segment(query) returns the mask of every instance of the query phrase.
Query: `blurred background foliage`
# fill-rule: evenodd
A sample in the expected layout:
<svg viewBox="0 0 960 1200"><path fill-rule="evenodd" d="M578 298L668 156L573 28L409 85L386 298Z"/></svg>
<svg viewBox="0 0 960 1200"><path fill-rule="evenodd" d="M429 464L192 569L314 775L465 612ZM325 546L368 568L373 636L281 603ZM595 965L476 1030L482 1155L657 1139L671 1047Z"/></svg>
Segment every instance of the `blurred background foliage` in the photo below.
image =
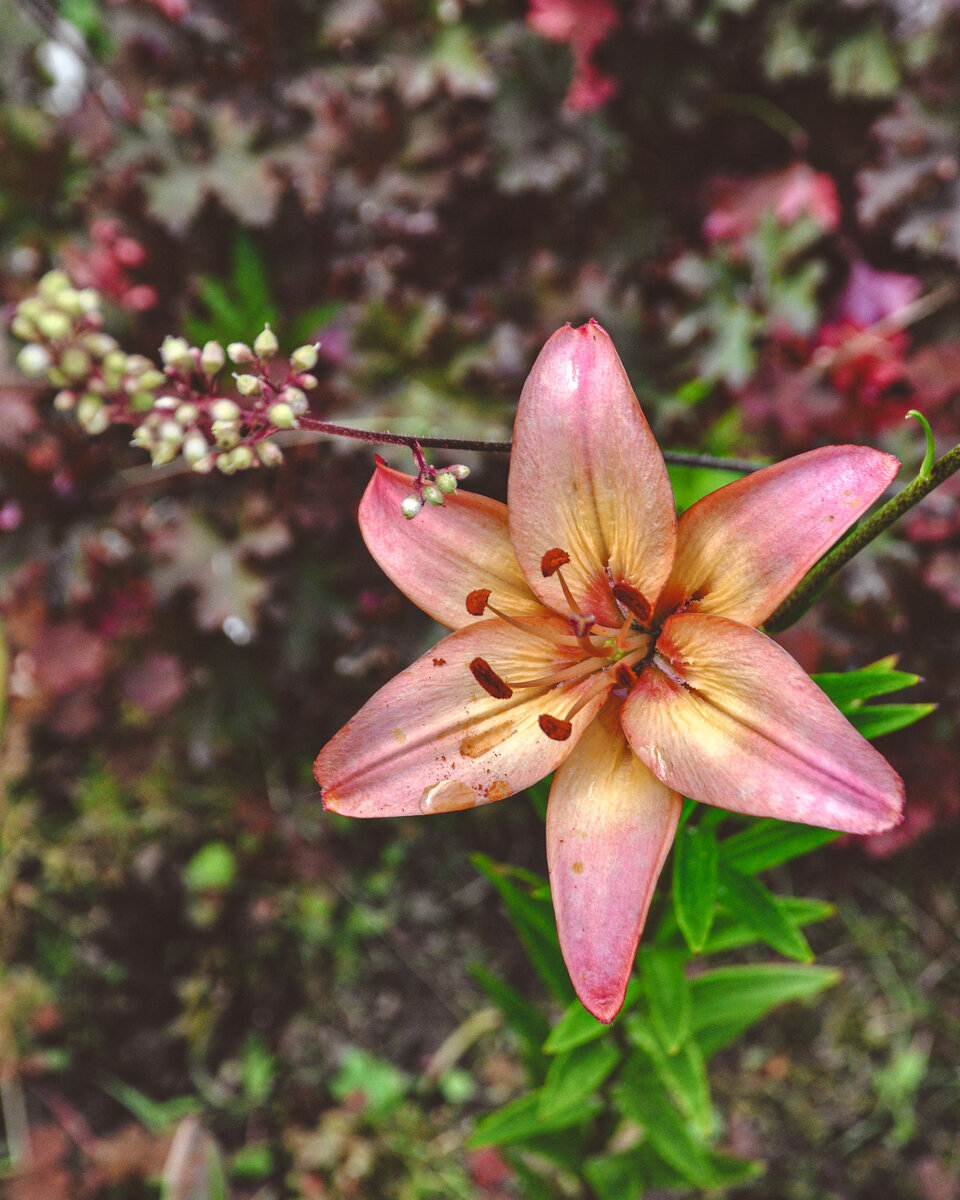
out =
<svg viewBox="0 0 960 1200"><path fill-rule="evenodd" d="M597 317L611 332L663 445L772 459L830 441L866 440L918 465L923 441L902 419L911 406L928 414L942 450L960 438L960 7L955 0L254 0L0 0L0 301L9 312L54 263L110 299L110 324L127 349L154 356L164 334L249 339L270 319L286 346L321 338L317 415L426 435L505 437L520 386L541 342L561 323ZM354 513L371 466L367 451L319 442L289 447L286 467L227 479L151 470L118 429L91 440L13 369L14 341L0 339L0 587L8 697L0 756L0 1089L11 1200L158 1196L188 1197L489 1198L524 1195L524 1184L495 1148L467 1149L476 1115L521 1093L526 1078L519 1046L498 1025L469 969L485 962L531 995L539 989L469 848L543 873L540 823L523 800L433 822L357 823L322 815L309 764L342 719L438 633L382 577L359 542ZM960 1036L957 819L960 808L960 490L955 478L849 567L821 606L781 639L810 671L859 667L894 651L940 708L923 726L879 743L908 781L908 820L895 832L782 870L781 882L839 903L839 917L812 932L822 960L847 974L812 1010L766 1021L745 1045L721 1053L715 1087L729 1151L767 1160L767 1176L734 1194L782 1200L957 1200ZM674 476L682 506L721 480L687 471ZM502 493L504 462L474 460L478 487Z"/></svg>

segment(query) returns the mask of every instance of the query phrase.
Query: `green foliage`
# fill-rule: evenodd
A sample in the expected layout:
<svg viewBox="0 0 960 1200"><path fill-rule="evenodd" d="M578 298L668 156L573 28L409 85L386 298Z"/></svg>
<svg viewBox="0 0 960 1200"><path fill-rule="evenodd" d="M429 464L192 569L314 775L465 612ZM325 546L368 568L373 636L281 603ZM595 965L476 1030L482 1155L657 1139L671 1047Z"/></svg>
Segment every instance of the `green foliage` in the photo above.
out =
<svg viewBox="0 0 960 1200"><path fill-rule="evenodd" d="M686 803L675 845L672 894L646 932L620 1014L609 1027L598 1023L574 998L548 1033L539 1009L484 971L483 985L525 1047L533 1089L478 1122L471 1144L510 1146L514 1160L535 1176L538 1155L580 1178L597 1198L642 1195L648 1187L715 1189L752 1180L761 1166L717 1151L715 1143L722 1128L712 1105L708 1061L780 1005L812 1000L840 980L837 970L815 966L803 928L832 914L832 906L818 900L775 895L757 875L818 849L839 836L831 831L770 820L753 820ZM494 884L539 976L554 999L563 999L562 964L543 880L475 856L475 866ZM905 706L863 705L867 701L917 682L917 677L896 670L893 658L860 670L819 677L819 683L846 712L876 712ZM912 1059L908 1054L900 1071L891 1066L880 1082L881 1094L903 1131L909 1129ZM715 955L763 945L799 962L711 962ZM623 1121L634 1122L641 1132L641 1143L624 1152L610 1137ZM552 1140L561 1134L583 1151L578 1159L564 1158Z"/></svg>

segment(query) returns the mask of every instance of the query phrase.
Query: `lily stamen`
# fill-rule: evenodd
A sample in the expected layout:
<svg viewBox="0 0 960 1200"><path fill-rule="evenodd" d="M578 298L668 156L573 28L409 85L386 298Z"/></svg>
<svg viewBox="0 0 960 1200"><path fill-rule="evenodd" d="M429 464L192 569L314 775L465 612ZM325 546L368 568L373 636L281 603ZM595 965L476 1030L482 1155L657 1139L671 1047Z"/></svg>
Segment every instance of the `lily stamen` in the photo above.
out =
<svg viewBox="0 0 960 1200"><path fill-rule="evenodd" d="M552 646L556 644L556 639L548 635L526 623L511 616L489 603L489 597L491 593L489 589L476 589L468 594L465 600L465 606L469 614L476 617L482 616L484 612L488 610L509 624L532 637L536 638Z"/></svg>
<svg viewBox="0 0 960 1200"><path fill-rule="evenodd" d="M485 691L495 699L509 699L513 694L513 689L493 669L482 657L476 657L469 664L469 668L475 679Z"/></svg>

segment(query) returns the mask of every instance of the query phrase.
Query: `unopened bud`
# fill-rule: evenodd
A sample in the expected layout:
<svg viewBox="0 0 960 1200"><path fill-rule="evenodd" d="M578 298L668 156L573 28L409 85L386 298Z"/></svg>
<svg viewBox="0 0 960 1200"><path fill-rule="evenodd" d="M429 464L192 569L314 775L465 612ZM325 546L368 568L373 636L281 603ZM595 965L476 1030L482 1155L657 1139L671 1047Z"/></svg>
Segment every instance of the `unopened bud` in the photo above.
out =
<svg viewBox="0 0 960 1200"><path fill-rule="evenodd" d="M279 341L267 322L263 330L254 341L253 348L256 355L262 358L269 358L276 354L279 348Z"/></svg>
<svg viewBox="0 0 960 1200"><path fill-rule="evenodd" d="M185 461L193 468L208 453L209 447L203 435L196 431L189 434L184 440L182 447L182 454Z"/></svg>
<svg viewBox="0 0 960 1200"><path fill-rule="evenodd" d="M233 464L235 470L245 470L255 466L255 461L253 453L248 445L242 445L234 449L231 453Z"/></svg>
<svg viewBox="0 0 960 1200"><path fill-rule="evenodd" d="M239 407L234 401L227 399L217 399L211 407L211 415L215 421L225 421L230 422L235 421L240 417L241 411Z"/></svg>
<svg viewBox="0 0 960 1200"><path fill-rule="evenodd" d="M432 505L439 506L443 504L444 500L443 494L439 487L434 483L428 483L422 488L424 500Z"/></svg>
<svg viewBox="0 0 960 1200"><path fill-rule="evenodd" d="M191 350L191 346L185 338L167 335L160 346L160 356L165 366L174 368L183 371L191 371L194 366L194 359Z"/></svg>
<svg viewBox="0 0 960 1200"><path fill-rule="evenodd" d="M175 413L175 418L179 425L183 427L188 427L196 424L200 414L199 409L194 403L180 404Z"/></svg>
<svg viewBox="0 0 960 1200"><path fill-rule="evenodd" d="M91 366L91 361L87 352L77 345L67 346L60 357L59 365L64 374L70 379L79 380L85 379L89 374Z"/></svg>
<svg viewBox="0 0 960 1200"><path fill-rule="evenodd" d="M294 382L304 389L309 390L318 387L318 380L316 376L307 372L302 372L294 377Z"/></svg>
<svg viewBox="0 0 960 1200"><path fill-rule="evenodd" d="M37 330L33 323L24 316L18 313L13 319L11 323L11 332L17 337L25 341L33 341L37 336Z"/></svg>
<svg viewBox="0 0 960 1200"><path fill-rule="evenodd" d="M155 394L151 391L137 390L130 394L129 401L131 409L136 412L148 412L154 407L155 401Z"/></svg>
<svg viewBox="0 0 960 1200"><path fill-rule="evenodd" d="M234 364L240 364L252 362L255 357L250 347L244 343L240 342L228 343L227 350L227 355Z"/></svg>
<svg viewBox="0 0 960 1200"><path fill-rule="evenodd" d="M201 474L208 474L213 471L217 463L217 459L215 455L211 453L204 455L190 464L194 471Z"/></svg>
<svg viewBox="0 0 960 1200"><path fill-rule="evenodd" d="M154 442L153 433L145 423L135 428L133 435L133 444L143 449L150 449Z"/></svg>
<svg viewBox="0 0 960 1200"><path fill-rule="evenodd" d="M146 390L156 389L168 382L163 373L151 366L140 375L138 380L138 384L141 389Z"/></svg>
<svg viewBox="0 0 960 1200"><path fill-rule="evenodd" d="M211 340L206 342L201 352L201 368L208 375L214 375L221 370L225 363L225 354L223 348L219 342Z"/></svg>
<svg viewBox="0 0 960 1200"><path fill-rule="evenodd" d="M18 303L16 310L16 314L34 323L43 311L45 311L45 304L36 296L28 296Z"/></svg>
<svg viewBox="0 0 960 1200"><path fill-rule="evenodd" d="M68 412L72 410L76 403L76 396L74 392L67 390L61 390L54 396L53 405L56 410L62 412Z"/></svg>
<svg viewBox="0 0 960 1200"><path fill-rule="evenodd" d="M53 270L45 274L39 281L37 290L40 296L47 300L51 300L64 290L71 287L71 282L68 275L63 270Z"/></svg>
<svg viewBox="0 0 960 1200"><path fill-rule="evenodd" d="M176 458L178 450L178 446L172 443L165 441L160 441L154 445L151 454L152 464L156 467L164 466L170 463Z"/></svg>
<svg viewBox="0 0 960 1200"><path fill-rule="evenodd" d="M435 482L437 486L443 494L448 495L454 493L457 489L457 480L451 472L447 471L441 471L436 477Z"/></svg>
<svg viewBox="0 0 960 1200"><path fill-rule="evenodd" d="M233 421L215 420L212 424L211 430L219 448L223 450L231 450L238 445L240 439L239 426L237 422Z"/></svg>
<svg viewBox="0 0 960 1200"><path fill-rule="evenodd" d="M83 337L82 344L93 356L99 359L105 359L105 356L117 349L117 341L109 335L102 332L91 332Z"/></svg>
<svg viewBox="0 0 960 1200"><path fill-rule="evenodd" d="M71 384L72 380L58 366L54 365L46 371L46 380L56 388L64 388Z"/></svg>
<svg viewBox="0 0 960 1200"><path fill-rule="evenodd" d="M110 424L108 411L104 406L100 398L89 393L80 397L76 406L76 417L87 433L91 435L96 435L105 431Z"/></svg>
<svg viewBox="0 0 960 1200"><path fill-rule="evenodd" d="M309 402L304 392L299 388L290 386L285 388L281 394L280 399L289 406L294 414L298 416L307 412L309 408Z"/></svg>
<svg viewBox="0 0 960 1200"><path fill-rule="evenodd" d="M318 360L318 347L314 345L302 345L294 350L290 357L291 364L296 372L312 371Z"/></svg>
<svg viewBox="0 0 960 1200"><path fill-rule="evenodd" d="M458 481L464 481L470 474L470 468L463 464L455 464L449 466L445 469L447 473L451 474Z"/></svg>
<svg viewBox="0 0 960 1200"><path fill-rule="evenodd" d="M162 423L158 432L161 439L166 442L171 443L178 448L183 438L183 431L180 425L175 421L167 420Z"/></svg>
<svg viewBox="0 0 960 1200"><path fill-rule="evenodd" d="M52 361L50 354L44 347L36 344L28 344L19 351L16 361L19 369L25 375L31 378L40 378L50 366Z"/></svg>
<svg viewBox="0 0 960 1200"><path fill-rule="evenodd" d="M151 360L142 355L136 354L125 355L123 370L125 374L134 377L139 377L149 370L155 369Z"/></svg>
<svg viewBox="0 0 960 1200"><path fill-rule="evenodd" d="M278 467L283 461L283 454L279 446L268 439L264 439L257 444L257 454L262 464L267 467Z"/></svg>
<svg viewBox="0 0 960 1200"><path fill-rule="evenodd" d="M56 308L71 317L80 317L83 312L78 291L71 287L60 292L52 301Z"/></svg>
<svg viewBox="0 0 960 1200"><path fill-rule="evenodd" d="M103 368L112 375L117 377L125 373L126 369L127 356L122 350L116 349L107 352L103 360Z"/></svg>
<svg viewBox="0 0 960 1200"><path fill-rule="evenodd" d="M411 520L417 516L422 509L423 503L418 496L411 494L402 501L400 507L402 515L407 519Z"/></svg>
<svg viewBox="0 0 960 1200"><path fill-rule="evenodd" d="M71 330L71 321L65 313L50 307L40 314L36 322L37 328L43 336L52 340L60 340L67 337Z"/></svg>
<svg viewBox="0 0 960 1200"><path fill-rule="evenodd" d="M77 301L82 312L89 315L98 310L101 306L101 297L98 291L93 288L84 288L77 291Z"/></svg>
<svg viewBox="0 0 960 1200"><path fill-rule="evenodd" d="M240 374L235 376L236 384L238 392L243 396L247 397L262 394L263 386L261 379L256 376L248 374Z"/></svg>
<svg viewBox="0 0 960 1200"><path fill-rule="evenodd" d="M268 418L273 425L280 429L288 429L296 427L296 417L291 407L285 403L276 403L269 408L268 413Z"/></svg>

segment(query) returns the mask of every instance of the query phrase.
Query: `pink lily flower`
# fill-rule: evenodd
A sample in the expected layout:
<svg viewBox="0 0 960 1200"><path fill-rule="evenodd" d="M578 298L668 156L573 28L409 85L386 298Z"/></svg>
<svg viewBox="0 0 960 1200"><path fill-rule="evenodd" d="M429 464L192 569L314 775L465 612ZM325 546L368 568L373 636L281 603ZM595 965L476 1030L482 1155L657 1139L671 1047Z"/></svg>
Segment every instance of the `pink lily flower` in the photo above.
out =
<svg viewBox="0 0 960 1200"><path fill-rule="evenodd" d="M592 322L555 332L541 352L523 389L516 418L507 504L460 492L408 522L399 502L411 492L412 478L379 464L360 506L361 533L377 562L410 599L453 632L379 691L321 752L314 765L326 809L361 818L449 812L503 799L556 770L546 813L547 857L561 947L575 990L588 1011L607 1023L619 1012L653 890L677 828L683 796L741 813L797 821L864 835L888 829L901 818L902 781L783 649L756 628L891 481L900 465L892 456L861 446L824 447L729 483L677 518L665 464L608 334Z"/></svg>

